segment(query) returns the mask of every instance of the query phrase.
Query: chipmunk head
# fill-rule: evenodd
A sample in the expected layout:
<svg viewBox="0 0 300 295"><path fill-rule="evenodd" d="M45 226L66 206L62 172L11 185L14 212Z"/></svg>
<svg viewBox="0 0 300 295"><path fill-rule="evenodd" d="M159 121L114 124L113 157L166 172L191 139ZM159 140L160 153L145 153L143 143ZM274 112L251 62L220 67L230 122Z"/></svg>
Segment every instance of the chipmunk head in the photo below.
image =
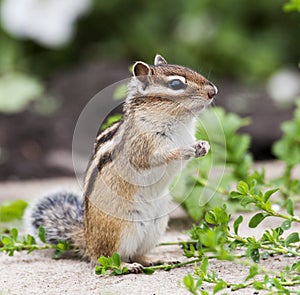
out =
<svg viewBox="0 0 300 295"><path fill-rule="evenodd" d="M194 71L186 67L170 64L160 55L156 55L154 61L154 65L149 65L140 61L136 62L133 67L133 78L129 86L129 97L149 97L158 99L169 99L183 104L187 108L192 111L199 111L212 102L212 100L217 93L217 88L209 81L201 75Z"/></svg>

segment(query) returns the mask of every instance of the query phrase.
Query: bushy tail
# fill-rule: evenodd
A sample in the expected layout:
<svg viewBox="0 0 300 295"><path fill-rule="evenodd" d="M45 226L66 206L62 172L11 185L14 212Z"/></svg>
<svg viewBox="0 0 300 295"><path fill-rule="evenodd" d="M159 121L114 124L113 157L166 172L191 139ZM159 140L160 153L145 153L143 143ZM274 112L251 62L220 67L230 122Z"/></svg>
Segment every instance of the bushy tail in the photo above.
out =
<svg viewBox="0 0 300 295"><path fill-rule="evenodd" d="M25 230L33 236L38 237L38 230L41 225L46 229L46 242L55 244L60 240L65 240L77 248L84 249L84 239L83 216L84 209L83 198L73 193L67 192L59 192L51 194L45 196L27 208L24 216Z"/></svg>

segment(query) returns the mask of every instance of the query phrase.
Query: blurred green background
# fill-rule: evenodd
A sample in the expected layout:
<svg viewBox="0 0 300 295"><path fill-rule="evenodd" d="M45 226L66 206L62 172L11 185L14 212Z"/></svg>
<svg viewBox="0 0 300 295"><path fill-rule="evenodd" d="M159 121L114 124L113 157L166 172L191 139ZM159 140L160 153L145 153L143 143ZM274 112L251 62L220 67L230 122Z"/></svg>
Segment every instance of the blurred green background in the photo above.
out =
<svg viewBox="0 0 300 295"><path fill-rule="evenodd" d="M186 65L200 72L214 81L227 81L224 89L246 84L247 89L263 89L273 75L282 69L291 69L296 72L300 57L300 24L299 1L269 0L254 1L244 0L211 1L207 0L164 0L160 1L122 0L0 0L1 13L0 34L0 163L2 179L13 178L43 176L45 161L43 155L54 147L70 150L70 142L73 128L80 109L93 94L105 86L121 78L125 78L129 65L136 60L141 60L151 63L156 53L160 53L173 63ZM59 169L49 170L50 175L57 175ZM96 76L98 80L92 86L87 87ZM83 89L77 91L77 84L81 84ZM16 168L21 162L24 168ZM65 89L74 87L73 92Z"/></svg>

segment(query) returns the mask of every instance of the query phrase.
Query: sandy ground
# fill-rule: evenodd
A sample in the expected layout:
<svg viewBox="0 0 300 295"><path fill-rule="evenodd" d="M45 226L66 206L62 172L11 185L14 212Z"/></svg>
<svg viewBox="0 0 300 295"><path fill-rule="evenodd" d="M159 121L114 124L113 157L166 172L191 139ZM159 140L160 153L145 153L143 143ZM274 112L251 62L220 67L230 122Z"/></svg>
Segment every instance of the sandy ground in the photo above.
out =
<svg viewBox="0 0 300 295"><path fill-rule="evenodd" d="M38 251L30 254L22 253L16 253L14 257L9 257L4 254L0 254L0 294L82 294L190 294L183 286L182 279L188 272L193 273L194 266L189 266L169 271L157 271L153 275L135 274L115 277L109 276L95 276L93 267L88 263L73 259L53 260L51 251ZM42 192L59 188L78 189L78 184L76 180L67 178L40 181L12 182L0 184L0 201L19 198L30 200L36 197ZM230 283L241 283L248 274L247 268L230 262L214 260L210 260L210 269ZM191 224L184 212L180 208L171 214L170 227L161 241L175 241L186 238L182 231L189 228ZM246 236L254 235L259 237L265 228L279 226L279 220L272 218L268 218L255 229L250 231L246 224L253 214L244 213L244 222L240 228L240 234ZM183 260L182 252L178 246L163 246L155 248L152 254L162 258ZM285 265L290 265L297 259L293 257L276 256L260 262L267 268L275 270L283 269ZM251 288L233 292L228 289L217 294L267 294L263 292L259 292ZM271 164L267 167L268 174L280 173L281 165ZM212 295L212 290L210 285L205 284L204 288ZM294 173L298 178L300 174L298 170ZM300 231L300 226L292 230Z"/></svg>

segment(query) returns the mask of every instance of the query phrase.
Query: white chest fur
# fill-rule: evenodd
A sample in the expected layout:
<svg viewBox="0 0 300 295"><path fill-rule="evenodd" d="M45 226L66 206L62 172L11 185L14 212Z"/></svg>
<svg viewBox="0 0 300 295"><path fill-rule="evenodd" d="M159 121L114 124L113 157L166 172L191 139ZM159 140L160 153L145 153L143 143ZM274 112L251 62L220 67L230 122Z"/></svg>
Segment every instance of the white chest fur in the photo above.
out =
<svg viewBox="0 0 300 295"><path fill-rule="evenodd" d="M168 219L168 211L169 197L168 186L173 178L185 165L187 161L175 161L158 167L150 168L147 180L139 188L135 196L133 209L130 213L130 220L127 227L123 232L119 248L119 252L124 260L130 260L137 256L140 256L146 253L156 245L161 235L166 230ZM159 132L163 132L165 137L162 141L162 149L173 150L192 146L195 142L194 134L195 130L195 122L192 121L187 124L180 123L169 126Z"/></svg>

